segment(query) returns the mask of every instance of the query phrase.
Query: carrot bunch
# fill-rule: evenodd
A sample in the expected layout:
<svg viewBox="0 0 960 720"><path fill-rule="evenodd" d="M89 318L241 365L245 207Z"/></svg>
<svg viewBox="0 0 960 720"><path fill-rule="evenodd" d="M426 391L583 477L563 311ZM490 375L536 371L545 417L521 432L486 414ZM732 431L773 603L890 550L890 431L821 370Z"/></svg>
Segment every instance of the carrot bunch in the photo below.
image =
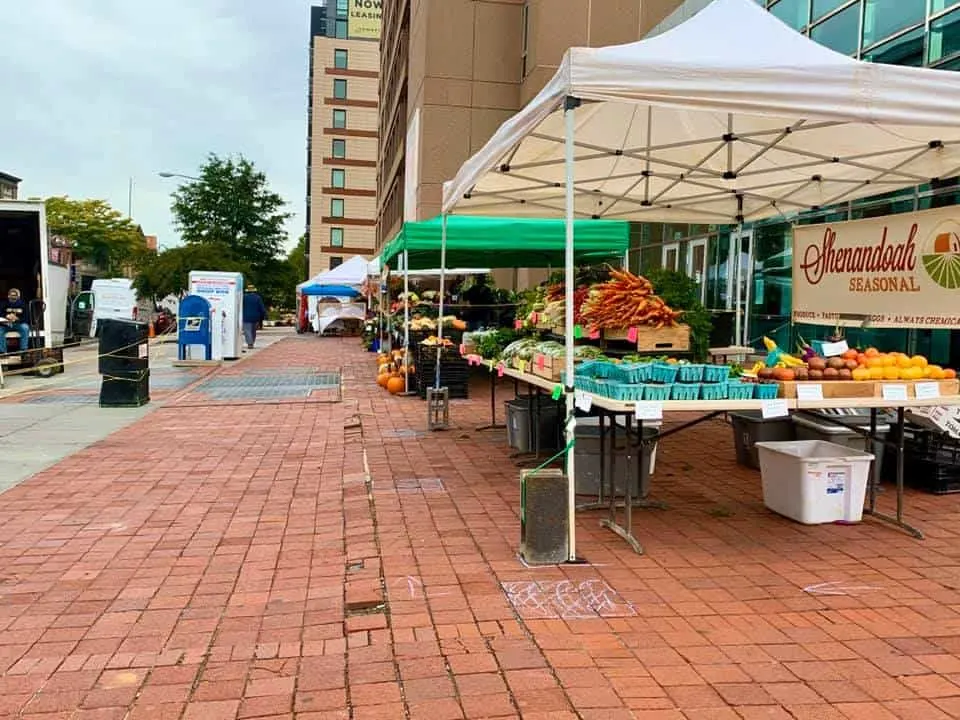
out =
<svg viewBox="0 0 960 720"><path fill-rule="evenodd" d="M610 280L592 288L581 309L582 323L592 329L650 326L657 328L676 326L681 313L673 310L666 305L662 299L655 295L653 286L647 279L634 275L628 271L610 270Z"/></svg>

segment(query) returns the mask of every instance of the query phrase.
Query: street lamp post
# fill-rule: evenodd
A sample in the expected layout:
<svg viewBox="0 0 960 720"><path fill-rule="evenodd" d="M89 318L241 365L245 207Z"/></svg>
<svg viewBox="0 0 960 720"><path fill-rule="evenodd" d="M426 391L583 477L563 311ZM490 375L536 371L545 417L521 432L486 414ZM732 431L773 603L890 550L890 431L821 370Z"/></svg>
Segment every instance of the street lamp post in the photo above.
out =
<svg viewBox="0 0 960 720"><path fill-rule="evenodd" d="M189 180L194 181L200 181L201 179L197 177L184 174L166 171L158 172L159 177L164 178L180 178Z"/></svg>

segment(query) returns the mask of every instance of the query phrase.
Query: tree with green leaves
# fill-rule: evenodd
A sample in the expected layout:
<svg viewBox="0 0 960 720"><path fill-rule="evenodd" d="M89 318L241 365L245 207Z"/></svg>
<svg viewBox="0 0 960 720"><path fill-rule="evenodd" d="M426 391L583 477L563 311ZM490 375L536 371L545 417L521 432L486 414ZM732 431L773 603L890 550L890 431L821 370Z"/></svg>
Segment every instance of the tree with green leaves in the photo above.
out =
<svg viewBox="0 0 960 720"><path fill-rule="evenodd" d="M189 289L189 273L195 270L233 272L240 272L248 276L250 272L249 265L233 258L229 249L225 246L213 243L205 243L175 247L167 249L141 263L133 284L141 296L153 298L155 302L169 295L180 297Z"/></svg>
<svg viewBox="0 0 960 720"><path fill-rule="evenodd" d="M249 266L256 280L259 272L268 268L281 254L286 235L284 224L292 215L285 211L286 203L281 196L270 189L265 174L242 156L224 158L212 153L200 170L198 178L181 185L173 194L172 209L175 227L188 245L215 245L228 250L230 257Z"/></svg>
<svg viewBox="0 0 960 720"><path fill-rule="evenodd" d="M75 200L63 196L49 198L45 201L48 233L62 237L69 241L76 256L112 274L117 274L140 257L146 250L143 231L134 222L112 207L106 201L97 199Z"/></svg>
<svg viewBox="0 0 960 720"><path fill-rule="evenodd" d="M307 248L306 234L300 236L297 245L288 253L287 260L291 265L297 284L308 279Z"/></svg>

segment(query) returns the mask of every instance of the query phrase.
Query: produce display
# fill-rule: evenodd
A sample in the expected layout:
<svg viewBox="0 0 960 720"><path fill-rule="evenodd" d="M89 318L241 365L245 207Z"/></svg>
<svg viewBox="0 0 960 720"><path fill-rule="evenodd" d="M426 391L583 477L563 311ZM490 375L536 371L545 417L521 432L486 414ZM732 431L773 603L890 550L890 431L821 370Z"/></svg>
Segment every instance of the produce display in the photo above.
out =
<svg viewBox="0 0 960 720"><path fill-rule="evenodd" d="M790 382L795 381L892 381L951 380L957 377L956 371L932 364L922 355L909 356L899 352L882 352L872 347L861 350L850 348L838 356L822 357L809 345L801 344L802 358L783 352L770 338L763 338L768 353L767 358L755 365L750 374L762 381Z"/></svg>
<svg viewBox="0 0 960 720"><path fill-rule="evenodd" d="M656 328L675 327L682 313L673 310L654 294L653 285L644 278L636 276L628 271L610 270L611 279L592 288L581 310L582 323L594 329L634 327L648 325Z"/></svg>
<svg viewBox="0 0 960 720"><path fill-rule="evenodd" d="M415 372L415 368L412 364L404 365L404 351L396 351L392 353L379 353L378 358L378 368L377 383L393 395L402 392L408 387L403 375L412 376Z"/></svg>
<svg viewBox="0 0 960 720"><path fill-rule="evenodd" d="M436 319L429 317L420 315L416 315L410 319L410 331L432 331L438 329L438 323ZM465 322L456 317L452 316L444 316L442 323L444 328L448 328L456 330L465 330L467 326Z"/></svg>

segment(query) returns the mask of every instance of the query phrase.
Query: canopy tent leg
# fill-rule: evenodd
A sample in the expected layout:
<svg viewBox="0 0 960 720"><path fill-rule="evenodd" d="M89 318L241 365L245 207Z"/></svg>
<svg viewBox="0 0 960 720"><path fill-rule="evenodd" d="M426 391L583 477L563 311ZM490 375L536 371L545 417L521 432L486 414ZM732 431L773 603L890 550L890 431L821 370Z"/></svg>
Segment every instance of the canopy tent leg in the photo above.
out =
<svg viewBox="0 0 960 720"><path fill-rule="evenodd" d="M566 410L564 424L565 435L567 479L568 562L577 562L576 547L575 453L574 448L576 424L574 398L574 288L575 278L574 255L574 189L575 110L581 102L576 98L567 97L564 108L565 130L565 204L566 216L565 237L565 362Z"/></svg>
<svg viewBox="0 0 960 720"><path fill-rule="evenodd" d="M403 254L404 294L404 396L412 394L409 385L409 380L410 374L408 370L410 363L409 332L410 317L409 300L409 265L408 252L405 247Z"/></svg>
<svg viewBox="0 0 960 720"><path fill-rule="evenodd" d="M441 356L443 345L443 326L445 291L445 267L447 235L447 213L441 214L441 252L440 263L439 296L438 332L437 335L438 340L435 364L435 388L440 389L440 370Z"/></svg>

